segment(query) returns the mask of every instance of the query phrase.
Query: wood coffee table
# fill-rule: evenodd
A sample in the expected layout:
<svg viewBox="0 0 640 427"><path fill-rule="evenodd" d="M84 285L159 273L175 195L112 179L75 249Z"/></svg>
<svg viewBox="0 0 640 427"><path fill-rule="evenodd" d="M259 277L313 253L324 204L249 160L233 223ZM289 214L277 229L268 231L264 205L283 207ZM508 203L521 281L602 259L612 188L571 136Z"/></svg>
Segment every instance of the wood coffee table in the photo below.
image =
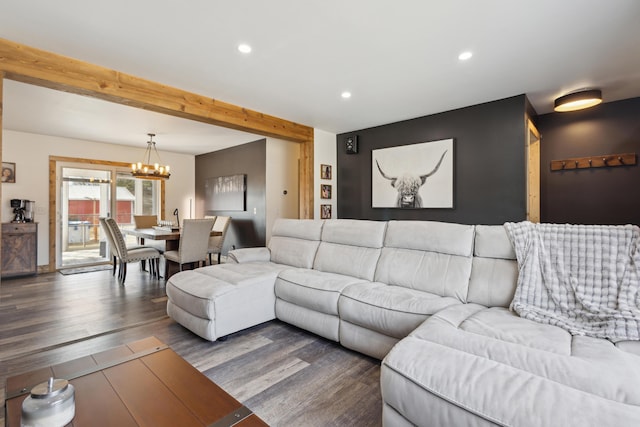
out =
<svg viewBox="0 0 640 427"><path fill-rule="evenodd" d="M165 426L238 426L242 427L267 426L263 421L155 337L152 337L79 359L9 378L6 384L6 427L19 427L22 401L28 396L32 387L47 380L50 376L69 380L75 387L76 414L70 425L75 427L88 426L96 427L105 426L123 427L132 426L160 427Z"/></svg>

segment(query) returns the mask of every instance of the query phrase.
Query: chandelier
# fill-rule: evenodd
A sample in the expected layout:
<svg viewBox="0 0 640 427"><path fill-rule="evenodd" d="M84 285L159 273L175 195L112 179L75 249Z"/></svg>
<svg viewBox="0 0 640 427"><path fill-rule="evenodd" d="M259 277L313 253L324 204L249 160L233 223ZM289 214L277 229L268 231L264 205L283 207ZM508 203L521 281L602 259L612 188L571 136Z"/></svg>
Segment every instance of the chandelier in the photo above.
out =
<svg viewBox="0 0 640 427"><path fill-rule="evenodd" d="M152 133L148 133L149 139L142 162L132 163L132 175L137 178L162 180L170 178L170 169L169 165L160 165L160 157L157 150L155 141L152 138L156 135ZM152 151L155 152L158 162L151 164L151 155Z"/></svg>

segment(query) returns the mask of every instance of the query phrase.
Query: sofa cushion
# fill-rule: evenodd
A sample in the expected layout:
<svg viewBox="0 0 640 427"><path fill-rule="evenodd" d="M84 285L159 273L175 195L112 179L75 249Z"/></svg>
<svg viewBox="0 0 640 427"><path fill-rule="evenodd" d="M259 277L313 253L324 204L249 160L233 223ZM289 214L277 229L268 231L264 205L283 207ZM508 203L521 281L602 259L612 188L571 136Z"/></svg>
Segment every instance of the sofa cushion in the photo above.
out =
<svg viewBox="0 0 640 427"><path fill-rule="evenodd" d="M319 245L319 241L313 241L277 236L272 236L269 243L269 247L271 254L271 261L277 263L295 267L312 268L317 249Z"/></svg>
<svg viewBox="0 0 640 427"><path fill-rule="evenodd" d="M175 304L169 299L167 302L167 312L168 316L187 329L199 336L210 341L214 341L218 338L215 333L215 319L205 318L194 315L186 310Z"/></svg>
<svg viewBox="0 0 640 427"><path fill-rule="evenodd" d="M475 237L474 252L467 301L491 307L509 307L515 292L518 275L518 267L514 250L506 231L502 225L491 226L483 225L477 225L475 229Z"/></svg>
<svg viewBox="0 0 640 427"><path fill-rule="evenodd" d="M516 261L510 260L474 257L472 263L471 275L469 283L467 302L480 304L485 306L494 307L501 307L508 308L513 298L515 292L518 274L518 266Z"/></svg>
<svg viewBox="0 0 640 427"><path fill-rule="evenodd" d="M400 339L373 330L368 328L353 324L340 318L339 329L339 339L341 344L345 347L377 359L382 360L391 349Z"/></svg>
<svg viewBox="0 0 640 427"><path fill-rule="evenodd" d="M622 351L623 351L634 354L638 356L640 356L640 341L624 340L623 341L619 341L615 343L616 347Z"/></svg>
<svg viewBox="0 0 640 427"><path fill-rule="evenodd" d="M283 270L290 267L284 265L267 262L252 262L241 264L222 264L203 267L192 270L199 274L217 280L221 280L238 286L249 285L266 280L271 280L275 282L278 273Z"/></svg>
<svg viewBox="0 0 640 427"><path fill-rule="evenodd" d="M490 358L550 380L609 399L640 406L640 389L634 385L640 382L640 358L617 348L611 341L578 335L573 336L562 328L525 319L505 308L486 308L473 304L461 307L451 307L433 316L410 335ZM593 377L593 371L598 366L600 375Z"/></svg>
<svg viewBox="0 0 640 427"><path fill-rule="evenodd" d="M174 275L167 281L166 290L169 299L176 305L195 316L206 319L215 319L215 307L211 302L217 298L227 293L235 292L236 286L219 279L198 273L194 270L187 270Z"/></svg>
<svg viewBox="0 0 640 427"><path fill-rule="evenodd" d="M373 248L381 248L383 245L387 222L381 221L338 219L330 221L326 221L322 231L322 241L327 242L345 245L357 246Z"/></svg>
<svg viewBox="0 0 640 427"><path fill-rule="evenodd" d="M466 301L471 268L474 232L474 226L427 221L390 221L387 228L385 243L376 269L375 280L386 284L420 290L442 296L454 297L461 301Z"/></svg>
<svg viewBox="0 0 640 427"><path fill-rule="evenodd" d="M268 248L264 247L252 247L250 248L244 248L232 250L228 252L227 257L227 263L237 263L260 262L269 262L271 259L271 253Z"/></svg>
<svg viewBox="0 0 640 427"><path fill-rule="evenodd" d="M347 286L356 283L362 282L362 280L353 277L307 269L287 269L280 272L275 285L275 292L277 297L294 304L327 314L338 315L338 299L343 289Z"/></svg>
<svg viewBox="0 0 640 427"><path fill-rule="evenodd" d="M437 396L485 419L501 425L513 426L530 424L574 426L593 425L640 425L640 359L637 355L619 350L611 341L583 336L573 336L561 329L550 325L542 325L520 317L504 308L486 308L472 303L450 307L432 316L401 342L388 354L383 363L383 399L394 408L410 388L413 395L423 393ZM431 419L438 408L405 407L403 413L411 421L422 415L422 421ZM406 378L407 383L394 389L384 385L393 382L397 385L397 377Z"/></svg>
<svg viewBox="0 0 640 427"><path fill-rule="evenodd" d="M288 237L306 240L318 241L321 239L322 229L324 224L323 220L290 219L279 218L275 220L272 230L272 236Z"/></svg>
<svg viewBox="0 0 640 427"><path fill-rule="evenodd" d="M295 267L312 268L318 246L320 241L321 233L324 221L310 220L277 219L274 224L272 234L268 244L271 254L271 261L276 263L283 264Z"/></svg>
<svg viewBox="0 0 640 427"><path fill-rule="evenodd" d="M247 294L258 296L262 292L255 289L266 289L265 294L269 293L273 294L273 288L278 272L284 267L269 263L251 263L249 264L224 264L183 271L174 275L167 281L166 288L167 295L171 301L182 309L200 318L215 319L216 315L216 305L222 305L218 310L218 316L221 310L234 310L239 303L236 299L241 298L245 299L245 305L250 303ZM227 302L234 299L233 305ZM255 304L262 304L259 300Z"/></svg>
<svg viewBox="0 0 640 427"><path fill-rule="evenodd" d="M444 322L450 326L443 328L443 333L450 328L455 327L475 337L483 337L491 341L496 340L502 342L514 344L534 350L540 350L561 355L570 355L572 338L568 332L554 326L541 324L525 319L520 318L517 314L507 309L499 307L486 308L476 304L469 304L463 308L449 309L435 315L436 319L431 320L430 325L438 325ZM430 332L425 333L430 327L426 326L421 328L417 328L411 335L421 338L426 338L432 336Z"/></svg>
<svg viewBox="0 0 640 427"><path fill-rule="evenodd" d="M322 242L318 249L316 259L313 268L319 271L327 272L350 276L361 279L371 281L373 278L380 253L380 249L346 245Z"/></svg>
<svg viewBox="0 0 640 427"><path fill-rule="evenodd" d="M429 316L448 306L461 303L456 299L444 297L426 292L395 286L391 286L378 282L363 282L346 287L340 297L338 306L341 319L356 325L396 338L405 337Z"/></svg>
<svg viewBox="0 0 640 427"><path fill-rule="evenodd" d="M384 247L376 269L375 280L386 284L408 288L431 293L436 295L456 298L462 302L466 301L468 285L472 262L471 257L454 256L447 254L414 250Z"/></svg>
<svg viewBox="0 0 640 427"><path fill-rule="evenodd" d="M275 308L276 317L285 322L311 332L315 334L336 342L339 342L340 320L337 316L324 313L291 303L276 297Z"/></svg>
<svg viewBox="0 0 640 427"><path fill-rule="evenodd" d="M385 237L384 246L390 248L412 249L421 251L434 252L465 257L471 257L473 249L474 225L469 225L430 221L389 221Z"/></svg>
<svg viewBox="0 0 640 427"><path fill-rule="evenodd" d="M275 264L263 263L261 264L246 264L242 266L246 276L241 275L237 264L228 265L224 264L180 272L169 278L166 284L167 300L167 314L179 323L205 339L212 340L275 318L275 303L274 284L278 269Z"/></svg>
<svg viewBox="0 0 640 427"><path fill-rule="evenodd" d="M316 270L350 276L366 280L373 280L375 270L380 254L380 248L382 247L386 226L386 222L358 220L332 220L325 223L322 234L322 241L318 249L313 267Z"/></svg>
<svg viewBox="0 0 640 427"><path fill-rule="evenodd" d="M512 260L516 260L516 255L513 246L503 225L475 225L474 255L479 257Z"/></svg>

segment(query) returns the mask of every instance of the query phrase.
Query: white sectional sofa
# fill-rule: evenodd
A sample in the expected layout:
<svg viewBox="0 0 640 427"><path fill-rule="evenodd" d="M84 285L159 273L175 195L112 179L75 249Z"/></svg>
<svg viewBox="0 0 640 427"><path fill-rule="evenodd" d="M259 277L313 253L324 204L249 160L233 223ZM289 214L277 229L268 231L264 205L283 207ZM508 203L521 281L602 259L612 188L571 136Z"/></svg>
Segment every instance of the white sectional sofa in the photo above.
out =
<svg viewBox="0 0 640 427"><path fill-rule="evenodd" d="M465 225L425 221L307 220L279 220L275 224L268 248L247 248L229 252L229 263L178 273L167 282L168 312L171 317L200 336L212 340L274 317L381 360L381 390L383 401L383 423L387 426L477 426L492 425L517 426L640 426L640 345L638 341L617 341L568 334L564 329L522 318L508 309L515 293L519 270L514 249L503 226Z"/></svg>

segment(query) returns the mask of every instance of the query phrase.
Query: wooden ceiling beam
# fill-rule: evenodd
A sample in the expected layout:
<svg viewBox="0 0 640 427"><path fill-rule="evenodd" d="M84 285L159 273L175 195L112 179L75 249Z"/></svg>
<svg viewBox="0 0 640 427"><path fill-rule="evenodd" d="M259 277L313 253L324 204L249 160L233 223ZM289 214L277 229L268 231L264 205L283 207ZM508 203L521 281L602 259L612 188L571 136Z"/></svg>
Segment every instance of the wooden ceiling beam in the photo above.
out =
<svg viewBox="0 0 640 427"><path fill-rule="evenodd" d="M94 97L117 103L242 131L298 142L313 140L313 128L217 100L75 59L38 49L0 38L0 70L5 72L5 78L72 93Z"/></svg>
<svg viewBox="0 0 640 427"><path fill-rule="evenodd" d="M314 136L313 128L210 98L68 57L45 51L0 38L0 77L4 72L4 78L58 90L97 98L121 104L237 130L302 143L299 188L300 218L313 218L313 158Z"/></svg>

